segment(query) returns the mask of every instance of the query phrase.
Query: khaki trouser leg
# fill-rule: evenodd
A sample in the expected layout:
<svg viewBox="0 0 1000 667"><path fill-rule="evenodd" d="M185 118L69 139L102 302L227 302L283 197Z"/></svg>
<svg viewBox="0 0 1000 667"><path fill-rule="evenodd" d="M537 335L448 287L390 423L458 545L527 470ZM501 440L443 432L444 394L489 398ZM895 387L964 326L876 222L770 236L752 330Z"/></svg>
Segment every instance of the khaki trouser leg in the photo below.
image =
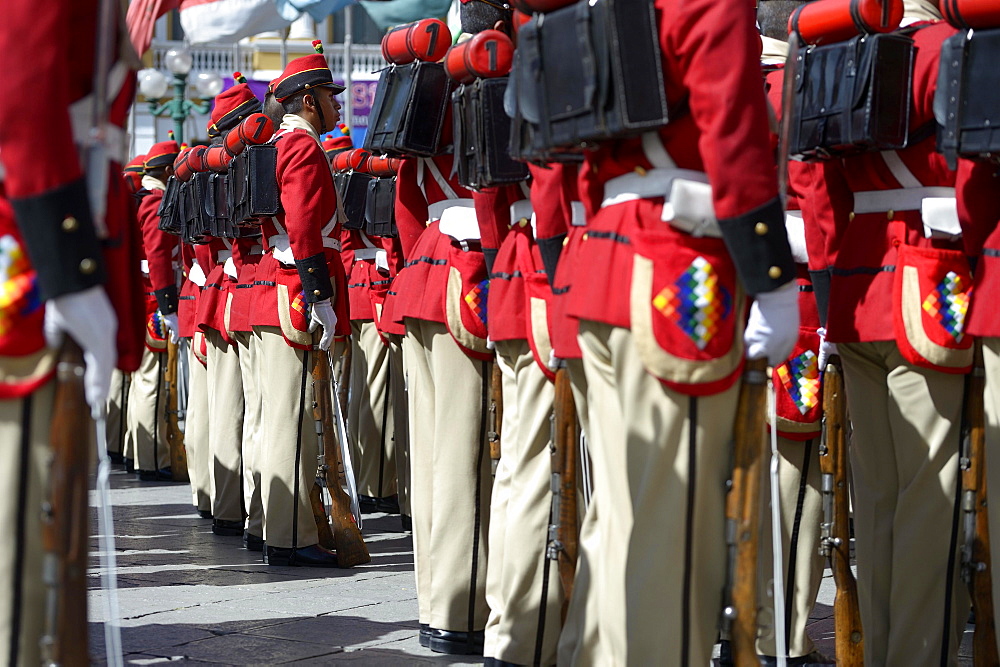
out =
<svg viewBox="0 0 1000 667"><path fill-rule="evenodd" d="M489 612L485 599L487 556L486 540L489 528L489 498L493 487L485 432L490 370L489 362L476 361L465 355L454 341L443 324L418 320L407 320L407 330L417 330L416 341L425 348L427 376L415 372L413 392L433 393L433 442L420 442L416 449L431 448L421 452L421 461L414 457L414 469L430 464L433 492L430 504L430 531L429 540L431 576L430 626L451 631L472 631L484 629Z"/></svg>
<svg viewBox="0 0 1000 667"><path fill-rule="evenodd" d="M242 466L241 456L244 403L241 369L237 348L226 342L218 331L210 329L205 334L208 360L209 438L211 454L211 483L212 511L215 519L229 521L243 521L241 470Z"/></svg>
<svg viewBox="0 0 1000 667"><path fill-rule="evenodd" d="M430 548L431 518L434 490L432 465L435 434L435 423L434 418L435 398L427 348L423 345L423 336L415 320L407 320L407 333L403 341L403 352L407 370L409 426L410 498L418 607L418 619L420 624L431 624L432 562Z"/></svg>
<svg viewBox="0 0 1000 667"><path fill-rule="evenodd" d="M353 352L351 360L351 397L348 423L352 448L355 453L355 471L359 493L378 498L396 495L396 463L390 434L393 421L390 394L389 349L382 343L374 322L356 320L351 322Z"/></svg>
<svg viewBox="0 0 1000 667"><path fill-rule="evenodd" d="M496 656L500 660L522 664L536 664L549 665L554 664L561 621L562 589L556 562L547 558L548 530L551 512L551 421L554 399L554 386L538 366L526 341L498 341L497 349L511 364L515 372L517 416L518 426L515 432L514 448L510 462L513 467L507 511L511 520L506 521L504 543L520 547L505 550L504 557L506 563L502 571L504 604Z"/></svg>
<svg viewBox="0 0 1000 667"><path fill-rule="evenodd" d="M853 439L850 452L856 502L854 506L860 611L865 634L866 665L940 665L945 652L947 664L956 664L960 635L969 610L967 593L959 577L958 541L952 539L956 518L960 416L963 391L963 377L915 367L905 362L894 341L838 345L844 364L846 389L853 428Z"/></svg>
<svg viewBox="0 0 1000 667"><path fill-rule="evenodd" d="M490 611L485 629L484 656L496 658L500 637L502 616L507 613L504 603L503 588L503 571L507 564L504 541L506 537L508 504L510 499L517 430L519 424L515 369L511 358L497 353L495 362L501 371L501 378L503 409L500 429L501 439L501 457L498 462L494 478L490 507L490 527L489 532L490 558L488 563L485 595Z"/></svg>
<svg viewBox="0 0 1000 667"><path fill-rule="evenodd" d="M112 453L123 453L124 445L126 427L127 398L130 376L117 369L114 369L107 403L106 424L106 434L107 452Z"/></svg>
<svg viewBox="0 0 1000 667"><path fill-rule="evenodd" d="M261 396L261 495L264 512L264 538L268 546L285 548L310 546L319 543L308 493L315 481L318 447L312 411L312 388L309 376L311 355L287 345L278 327L254 327L254 334L258 339L259 364L257 364L258 384Z"/></svg>
<svg viewBox="0 0 1000 667"><path fill-rule="evenodd" d="M166 353L154 353L144 349L139 369L133 373L133 382L129 393L130 401L128 410L133 426L136 470L153 471L170 466L169 445L166 438L165 407L165 397L162 390L161 374L166 360Z"/></svg>
<svg viewBox="0 0 1000 667"><path fill-rule="evenodd" d="M598 618L602 615L601 602L593 592L593 578L591 561L600 551L600 536L598 528L597 490L585 508L582 490L578 495L578 505L580 517L580 532L578 540L578 555L572 595L558 645L558 665L571 665L584 663L585 656L593 657L598 653ZM587 435L590 431L588 412L589 401L587 395L588 387L582 359L567 359L566 363L582 432ZM578 488L582 488L582 459L578 468Z"/></svg>
<svg viewBox="0 0 1000 667"><path fill-rule="evenodd" d="M392 407L392 448L396 458L397 489L401 515L411 516L410 492L409 427L408 423L409 417L408 402L406 385L407 381L406 360L402 348L402 337L391 336L389 357L390 387L390 399Z"/></svg>
<svg viewBox="0 0 1000 667"><path fill-rule="evenodd" d="M188 405L185 426L185 445L188 457L189 475L192 490L193 504L200 510L211 511L211 472L208 424L209 417L208 400L208 375L206 367L199 361L193 350L193 346L189 346L189 386Z"/></svg>
<svg viewBox="0 0 1000 667"><path fill-rule="evenodd" d="M819 555L820 522L822 518L821 474L819 460L819 437L803 442L778 437L779 467L779 495L782 537L785 632L789 657L799 657L811 653L815 647L805 631L821 583L826 560ZM770 475L765 473L761 489L762 508L759 559L760 576L758 595L760 633L757 643L758 655L776 656L773 600L766 585L773 579L772 528L770 509Z"/></svg>
<svg viewBox="0 0 1000 667"><path fill-rule="evenodd" d="M234 332L233 337L237 344L242 382L244 410L242 429L242 467L244 508L247 514L246 531L258 537L263 537L263 509L260 486L261 429L260 425L261 415L260 395L256 381L257 347L257 339L251 332Z"/></svg>
<svg viewBox="0 0 1000 667"><path fill-rule="evenodd" d="M0 661L9 665L35 666L41 664L40 640L44 632L45 592L42 577L41 510L43 496L49 475L49 436L54 396L54 382L50 382L26 398L0 401L0 488L4 489L0 509L0 521L5 528L7 547L0 554Z"/></svg>
<svg viewBox="0 0 1000 667"><path fill-rule="evenodd" d="M695 398L670 390L648 374L640 361L631 331L585 320L579 331L589 386L602 385L611 392L612 412L621 419L613 426L625 434L624 447L608 449L611 421L597 391L591 394L591 423L599 433L593 448L595 471L607 468L594 482L609 501L601 505L599 517L603 551L595 562L597 592L606 611L599 622L600 642L609 646L612 664L661 665L708 664L715 639L725 575L724 522L724 490L729 468L729 449L739 386L715 395Z"/></svg>

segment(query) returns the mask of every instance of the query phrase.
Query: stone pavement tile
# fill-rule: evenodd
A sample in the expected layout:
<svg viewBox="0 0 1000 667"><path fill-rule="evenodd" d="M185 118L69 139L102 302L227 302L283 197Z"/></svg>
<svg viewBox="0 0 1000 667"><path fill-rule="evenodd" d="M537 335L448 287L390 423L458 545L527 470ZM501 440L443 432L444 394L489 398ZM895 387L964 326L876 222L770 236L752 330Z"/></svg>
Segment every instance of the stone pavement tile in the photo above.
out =
<svg viewBox="0 0 1000 667"><path fill-rule="evenodd" d="M365 620L400 625L413 629L418 627L416 597L403 600L393 601L372 600L372 598L342 599L339 603L346 605L342 611L333 612L333 615L342 615L349 614Z"/></svg>
<svg viewBox="0 0 1000 667"><path fill-rule="evenodd" d="M158 648L169 648L183 645L193 641L209 638L216 635L206 629L188 625L165 625L153 624L133 627L126 627L121 629L122 648L125 653L139 653ZM92 621L89 625L89 639L90 655L102 658L105 654L105 645L104 624Z"/></svg>
<svg viewBox="0 0 1000 667"><path fill-rule="evenodd" d="M465 666L482 665L482 659L472 662L473 656L448 656L437 654L430 656L415 656L409 651L380 648L368 649L290 663L290 665L312 666L325 665L355 665L361 667L398 667L402 665L420 667L437 667L443 665Z"/></svg>
<svg viewBox="0 0 1000 667"><path fill-rule="evenodd" d="M374 622L350 616L340 615L329 615L261 628L247 633L260 637L272 637L296 641L315 643L330 647L337 647L346 650L354 650L370 646L380 645L405 639L415 634L415 628L407 628L391 624Z"/></svg>
<svg viewBox="0 0 1000 667"><path fill-rule="evenodd" d="M174 656L222 664L239 665L272 665L314 658L335 652L335 647L329 647L311 643L266 637L259 637L237 633L218 636L190 643L172 650L144 650L146 654L170 658Z"/></svg>
<svg viewBox="0 0 1000 667"><path fill-rule="evenodd" d="M817 650L831 658L835 656L834 625L834 619L831 617L807 624L806 631L809 636L813 641Z"/></svg>

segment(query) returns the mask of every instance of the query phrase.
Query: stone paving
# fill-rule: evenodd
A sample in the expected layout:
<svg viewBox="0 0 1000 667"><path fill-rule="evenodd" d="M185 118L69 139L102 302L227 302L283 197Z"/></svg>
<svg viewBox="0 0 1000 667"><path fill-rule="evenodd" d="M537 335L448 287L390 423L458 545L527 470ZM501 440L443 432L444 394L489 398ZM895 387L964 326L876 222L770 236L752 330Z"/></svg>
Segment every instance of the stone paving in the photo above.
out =
<svg viewBox="0 0 1000 667"><path fill-rule="evenodd" d="M262 564L260 554L243 550L239 537L218 537L211 534L211 522L198 517L191 507L189 486L180 484L141 484L118 469L112 474L122 638L126 664L147 665L160 663L250 665L298 664L305 665L477 665L481 658L442 656L419 646L411 536L401 531L399 516L381 514L365 515L364 532L373 562L350 570L274 567ZM95 664L105 663L98 543L96 537L91 540L90 655ZM808 629L821 651L833 656L832 580L828 572ZM971 664L971 625L963 645L962 665Z"/></svg>

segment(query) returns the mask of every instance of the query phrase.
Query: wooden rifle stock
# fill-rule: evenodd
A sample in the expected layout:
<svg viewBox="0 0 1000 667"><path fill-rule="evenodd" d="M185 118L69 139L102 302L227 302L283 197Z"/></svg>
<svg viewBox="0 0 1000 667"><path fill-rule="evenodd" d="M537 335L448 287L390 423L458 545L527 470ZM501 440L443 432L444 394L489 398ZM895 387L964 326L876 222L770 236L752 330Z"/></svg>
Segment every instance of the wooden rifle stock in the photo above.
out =
<svg viewBox="0 0 1000 667"><path fill-rule="evenodd" d="M52 456L47 497L43 503L41 535L44 554L43 575L46 592L46 615L45 632L41 641L43 662L71 667L88 664L87 580L89 517L89 488L88 477L91 466L92 438L95 431L85 396L83 351L68 335L59 353L53 413L50 434Z"/></svg>
<svg viewBox="0 0 1000 667"><path fill-rule="evenodd" d="M997 648L992 595L992 579L988 522L984 413L985 373L981 343L977 341L972 371L966 376L962 423L961 481L962 485L961 505L963 516L963 541L961 553L961 575L969 588L975 619L975 630L973 638L973 662L976 667L994 666L1000 664Z"/></svg>
<svg viewBox="0 0 1000 667"><path fill-rule="evenodd" d="M336 544L324 503L322 493L322 485L326 485L325 474L326 467L324 462L317 470L317 478L310 491L310 503L317 528L318 539L320 546L331 551L336 550Z"/></svg>
<svg viewBox="0 0 1000 667"><path fill-rule="evenodd" d="M552 518L556 523L550 533L549 558L557 560L559 574L564 593L564 599L561 612L564 622L573 589L577 559L579 530L577 504L577 489L579 426L569 375L565 367L561 367L556 371L554 411L554 428L552 454L552 479L553 507Z"/></svg>
<svg viewBox="0 0 1000 667"><path fill-rule="evenodd" d="M502 374L498 362L493 362L490 389L489 424L488 439L490 450L490 457L492 461L493 474L496 475L496 467L501 455L501 428L503 411Z"/></svg>
<svg viewBox="0 0 1000 667"><path fill-rule="evenodd" d="M858 598L857 583L850 565L849 500L848 492L845 394L842 369L839 357L835 355L830 358L823 374L823 432L819 460L821 469L824 518L821 527L820 555L829 558L836 588L834 606L836 663L848 667L861 667L864 663L864 645Z"/></svg>
<svg viewBox="0 0 1000 667"><path fill-rule="evenodd" d="M178 390L179 376L179 344L173 343L168 335L167 346L167 363L164 375L164 387L166 391L166 414L167 438L170 454L172 477L174 481L181 482L189 481L188 467L183 433L179 424L180 419Z"/></svg>
<svg viewBox="0 0 1000 667"><path fill-rule="evenodd" d="M756 651L757 619L757 588L760 500L763 455L766 444L767 359L747 360L740 390L735 425L734 436L732 484L726 499L726 536L729 554L729 578L723 624L729 635L734 665L755 665L759 663Z"/></svg>
<svg viewBox="0 0 1000 667"><path fill-rule="evenodd" d="M341 466L339 448L333 436L335 431L330 359L325 350L314 350L313 355L312 380L313 384L313 414L317 430L317 435L324 455L326 484L331 496L331 515L333 539L336 549L339 567L346 568L370 562L371 558L366 545L352 513L350 499L340 483L339 474Z"/></svg>

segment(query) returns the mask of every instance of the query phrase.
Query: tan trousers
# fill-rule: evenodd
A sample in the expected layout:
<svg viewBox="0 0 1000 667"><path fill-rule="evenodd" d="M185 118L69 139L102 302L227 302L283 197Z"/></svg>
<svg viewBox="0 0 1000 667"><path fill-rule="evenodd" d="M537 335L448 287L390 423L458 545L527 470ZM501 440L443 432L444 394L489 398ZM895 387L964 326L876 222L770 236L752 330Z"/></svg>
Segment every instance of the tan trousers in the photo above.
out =
<svg viewBox="0 0 1000 667"><path fill-rule="evenodd" d="M264 513L264 538L268 546L287 548L311 546L319 542L308 493L316 480L318 445L312 412L311 355L287 345L278 327L253 327L258 346L257 383L261 398L261 496Z"/></svg>
<svg viewBox="0 0 1000 667"><path fill-rule="evenodd" d="M501 439L501 455L495 470L490 506L490 524L489 533L490 557L487 569L485 596L490 610L485 629L484 656L495 658L500 639L500 621L505 608L503 593L503 572L505 564L505 540L514 461L507 449L507 443L513 438L518 420L518 408L516 386L516 372L512 360L497 353L495 362L500 369L503 407L500 429Z"/></svg>
<svg viewBox="0 0 1000 667"><path fill-rule="evenodd" d="M393 424L390 379L390 351L382 342L373 321L352 320L352 344L350 387L350 401L348 411L348 425L358 492L371 497L382 498L397 494L396 464L391 433Z"/></svg>
<svg viewBox="0 0 1000 667"><path fill-rule="evenodd" d="M49 432L54 396L54 383L50 382L24 399L0 400L0 487L4 489L0 505L0 523L5 529L7 547L0 552L0 661L8 665L36 666L41 664L40 641L45 629L45 590L42 577L41 512L43 496L49 475Z"/></svg>
<svg viewBox="0 0 1000 667"><path fill-rule="evenodd" d="M598 620L602 614L601 603L597 595L592 594L593 579L591 559L600 553L600 534L598 528L598 513L597 502L600 496L595 485L594 494L585 510L582 494L578 497L578 507L582 513L578 543L578 554L572 595L558 645L558 665L572 665L584 663L586 655L590 660L598 654ZM588 387L582 359L567 359L566 363L583 434L590 434ZM578 474L582 474L582 460L578 469Z"/></svg>
<svg viewBox="0 0 1000 667"><path fill-rule="evenodd" d="M407 319L407 337L413 340L406 353L413 352L407 363L410 375L410 442L414 547L417 552L417 589L421 623L429 623L432 628L451 631L476 631L484 629L489 612L485 598L489 504L492 487L491 467L486 439L486 419L490 373L490 362L475 361L464 354L441 323Z"/></svg>
<svg viewBox="0 0 1000 667"><path fill-rule="evenodd" d="M820 587L826 562L819 554L820 522L822 518L821 474L819 460L819 437L803 442L778 437L779 466L779 499L781 516L784 601L785 616L784 625L789 657L799 657L811 653L815 648L805 629ZM757 644L758 655L776 656L774 604L768 583L773 580L772 529L770 505L770 476L767 471L769 463L765 462L765 473L761 488L762 512L760 517L761 535L759 554L758 624L760 629Z"/></svg>
<svg viewBox="0 0 1000 667"><path fill-rule="evenodd" d="M218 331L209 328L205 334L208 364L209 441L211 454L211 484L212 512L215 519L240 522L244 521L241 456L244 403L241 366L238 353L238 348L226 342Z"/></svg>
<svg viewBox="0 0 1000 667"><path fill-rule="evenodd" d="M602 498L598 520L601 550L589 555L594 579L589 594L598 596L602 612L598 620L599 656L583 656L581 663L607 665L703 665L709 662L716 637L725 575L724 520L724 489L729 470L729 450L739 386L715 395L695 398L669 390L644 370L630 330L583 320L579 336L588 383L595 484Z"/></svg>
<svg viewBox="0 0 1000 667"><path fill-rule="evenodd" d="M234 332L232 335L237 344L241 375L244 408L242 428L242 469L244 508L247 514L246 531L257 537L263 537L263 507L261 498L260 469L261 447L261 399L256 380L258 357L258 338L249 332Z"/></svg>
<svg viewBox="0 0 1000 667"><path fill-rule="evenodd" d="M165 397L162 390L162 375L166 361L166 353L154 353L144 349L139 369L133 373L127 412L128 421L134 444L134 465L137 470L150 471L170 467L169 445L166 436L166 422Z"/></svg>
<svg viewBox="0 0 1000 667"><path fill-rule="evenodd" d="M185 426L185 446L187 453L190 480L194 505L200 510L211 511L211 472L209 439L208 372L195 355L191 346L189 346L189 384L188 405Z"/></svg>
<svg viewBox="0 0 1000 667"><path fill-rule="evenodd" d="M548 531L551 515L551 421L554 398L554 386L538 366L526 340L496 342L497 357L513 371L516 415L509 431L502 431L502 460L507 458L510 478L508 496L503 500L507 517L502 543L508 545L500 560L502 595L497 643L494 655L498 660L520 664L554 665L561 622L562 590L556 562L547 558ZM491 554L490 571L494 568L495 554ZM491 545L495 543L491 524ZM505 396L505 416L509 402Z"/></svg>
<svg viewBox="0 0 1000 667"><path fill-rule="evenodd" d="M131 375L115 369L113 373L107 404L106 421L106 432L107 452L123 454L127 425L126 421L127 409L127 400Z"/></svg>
<svg viewBox="0 0 1000 667"><path fill-rule="evenodd" d="M397 489L401 515L411 516L410 495L409 416L408 409L406 359L403 353L402 341L403 337L390 335L389 365L390 381L390 399L392 407L392 446L396 459Z"/></svg>
<svg viewBox="0 0 1000 667"><path fill-rule="evenodd" d="M920 368L906 363L893 341L837 345L844 364L847 397L853 428L851 459L855 494L854 515L860 611L865 635L865 665L956 665L959 643L969 611L968 594L959 577L959 558L956 529L960 413L963 393L963 377Z"/></svg>

